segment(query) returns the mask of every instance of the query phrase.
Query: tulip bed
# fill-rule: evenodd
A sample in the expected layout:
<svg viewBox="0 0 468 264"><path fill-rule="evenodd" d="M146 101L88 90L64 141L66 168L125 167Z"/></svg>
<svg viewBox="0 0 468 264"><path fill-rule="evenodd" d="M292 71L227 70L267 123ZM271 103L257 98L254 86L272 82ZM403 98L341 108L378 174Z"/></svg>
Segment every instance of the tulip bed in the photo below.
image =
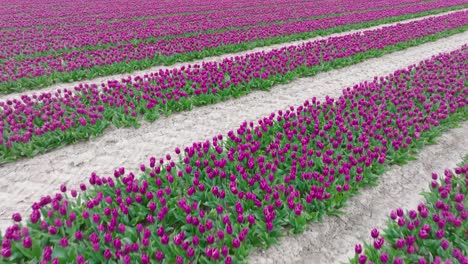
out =
<svg viewBox="0 0 468 264"><path fill-rule="evenodd" d="M387 164L399 164L407 161L415 150L430 142L445 129L467 119L467 87L468 45L457 50L437 56L384 77L378 77L343 90L343 95L335 99L327 97L323 103L315 99L306 100L302 105L273 113L257 122L244 122L238 129L228 132L226 138L219 134L211 140L195 143L182 149L175 148L176 158L168 154L160 159L150 158L149 163L140 165L141 172L137 174L121 168L115 170L113 177L91 174L89 185L81 184L79 191L60 186L61 193L44 197L34 204L26 226L21 223L22 217L18 213L11 216L16 223L7 229L1 242L2 261L8 263L38 262L43 263L138 263L160 262L169 263L204 263L211 262L242 263L254 246L269 246L288 231L299 232L303 230L307 222L320 220L325 214L336 214L349 197L365 185L374 184Z"/></svg>
<svg viewBox="0 0 468 264"><path fill-rule="evenodd" d="M427 203L419 204L417 210L411 210L405 213L401 208L391 211L389 220L383 235L375 228L371 230L372 244L365 244L363 253L363 246L359 244L355 246L356 255L350 263L392 263L396 264L411 263L425 264L430 263L438 264L443 263L468 263L468 198L468 162L463 166L455 169L455 174L450 170L445 171L445 177L438 180L439 176L433 172L430 192L424 194Z"/></svg>
<svg viewBox="0 0 468 264"><path fill-rule="evenodd" d="M376 9L370 8L365 11L346 13L340 16L322 17L304 20L295 20L282 23L261 24L219 31L212 29L170 36L164 36L158 37L157 32L149 33L144 33L148 38L123 42L118 42L119 37L108 37L115 42L104 44L92 43L99 46L87 46L83 49L64 49L52 51L48 49L46 44L38 45L40 49L45 49L45 53L28 55L14 56L15 52L23 54L22 44L16 44L12 47L4 44L4 59L0 64L0 93L8 93L47 86L57 82L68 82L145 69L155 65L166 64L172 64L178 61L185 61L232 52L236 52L262 46L302 39L360 28L448 11L468 7L465 0L445 1L435 1L403 5L397 1L391 9ZM95 41L103 39L93 31ZM36 45L28 38L24 38L28 45ZM74 37L70 37L73 43L79 42ZM59 44L68 42L58 38ZM27 50L33 49L29 46L23 48ZM90 37L83 37L79 39L90 39ZM62 45L74 46L71 43ZM358 2L354 8L359 8ZM107 36L112 33L102 33ZM11 54L10 50L16 50Z"/></svg>
<svg viewBox="0 0 468 264"><path fill-rule="evenodd" d="M58 90L53 93L46 93L30 96L25 95L18 99L0 102L0 163L12 161L25 156L30 157L54 148L103 133L104 129L112 123L117 126L139 126L141 116L148 121L154 121L161 114L169 114L176 111L190 110L194 106L210 104L233 97L238 97L257 89L268 89L275 84L288 82L293 79L344 66L359 62L367 58L377 57L387 53L437 39L466 30L468 19L468 11L461 11L453 14L362 32L306 43L299 46L291 46L269 52L259 52L226 59L222 63L208 62L198 65L189 65L169 70L156 72L143 76L113 81L99 85L81 85L72 90Z"/></svg>

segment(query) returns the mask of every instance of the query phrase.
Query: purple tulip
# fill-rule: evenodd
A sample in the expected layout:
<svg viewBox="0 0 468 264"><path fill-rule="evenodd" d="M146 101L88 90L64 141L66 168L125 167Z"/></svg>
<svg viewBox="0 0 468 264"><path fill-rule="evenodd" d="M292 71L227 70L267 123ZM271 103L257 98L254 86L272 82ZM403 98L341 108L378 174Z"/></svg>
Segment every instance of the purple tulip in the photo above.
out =
<svg viewBox="0 0 468 264"><path fill-rule="evenodd" d="M164 258L164 253L160 251L156 251L155 254L155 259L160 262L162 262Z"/></svg>
<svg viewBox="0 0 468 264"><path fill-rule="evenodd" d="M186 252L187 252L187 256L190 258L194 257L195 253L195 251L193 247L189 247Z"/></svg>
<svg viewBox="0 0 468 264"><path fill-rule="evenodd" d="M14 213L12 216L13 221L17 222L21 222L22 218L20 214L18 213Z"/></svg>
<svg viewBox="0 0 468 264"><path fill-rule="evenodd" d="M362 245L358 244L356 244L355 247L355 254L359 255L360 254L362 253Z"/></svg>
<svg viewBox="0 0 468 264"><path fill-rule="evenodd" d="M194 236L192 239L192 242L195 246L199 244L199 240L198 236Z"/></svg>
<svg viewBox="0 0 468 264"><path fill-rule="evenodd" d="M405 247L406 242L405 241L405 240L400 238L400 240L399 238L396 242L396 247L400 249L403 249L401 248Z"/></svg>
<svg viewBox="0 0 468 264"><path fill-rule="evenodd" d="M389 257L387 253L385 252L383 252L380 256L380 261L383 263L387 263L389 259Z"/></svg>
<svg viewBox="0 0 468 264"><path fill-rule="evenodd" d="M32 241L31 237L24 237L22 243L24 248L30 248L32 245Z"/></svg>
<svg viewBox="0 0 468 264"><path fill-rule="evenodd" d="M104 257L108 260L112 258L112 251L111 253L110 249L106 249L104 252Z"/></svg>
<svg viewBox="0 0 468 264"><path fill-rule="evenodd" d="M358 260L359 264L365 264L367 261L367 256L365 255L360 255L358 258Z"/></svg>
<svg viewBox="0 0 468 264"><path fill-rule="evenodd" d="M49 246L45 246L43 249L42 258L47 261L50 261L51 260L52 252L52 248Z"/></svg>
<svg viewBox="0 0 468 264"><path fill-rule="evenodd" d="M238 238L234 238L232 241L232 246L235 248L239 248L240 246L240 240Z"/></svg>
<svg viewBox="0 0 468 264"><path fill-rule="evenodd" d="M7 247L9 248L3 248L0 250L2 257L7 258L9 258L11 255L11 248Z"/></svg>
<svg viewBox="0 0 468 264"><path fill-rule="evenodd" d="M444 239L444 241L443 239L440 245L442 249L446 250L450 245L449 241Z"/></svg>
<svg viewBox="0 0 468 264"><path fill-rule="evenodd" d="M375 249L380 250L382 247L384 243L384 239L382 237L378 237L380 238L375 239L373 245Z"/></svg>
<svg viewBox="0 0 468 264"><path fill-rule="evenodd" d="M141 259L140 257L141 263L146 264L147 264L151 261L149 261L149 257L148 255L143 253L142 255L141 253Z"/></svg>
<svg viewBox="0 0 468 264"><path fill-rule="evenodd" d="M268 231L272 231L274 226L273 227L273 223L271 222L267 222L266 225L266 227Z"/></svg>

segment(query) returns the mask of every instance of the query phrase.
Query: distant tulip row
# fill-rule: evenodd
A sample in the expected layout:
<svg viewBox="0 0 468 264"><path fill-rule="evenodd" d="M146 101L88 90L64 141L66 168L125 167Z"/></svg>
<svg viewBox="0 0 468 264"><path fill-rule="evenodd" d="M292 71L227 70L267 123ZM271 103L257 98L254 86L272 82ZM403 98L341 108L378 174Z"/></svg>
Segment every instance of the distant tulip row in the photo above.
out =
<svg viewBox="0 0 468 264"><path fill-rule="evenodd" d="M0 89L2 93L47 86L57 82L68 82L108 75L146 69L154 65L171 64L177 61L187 61L219 54L249 49L259 46L263 46L338 32L375 25L385 22L398 21L405 18L416 17L433 12L438 13L440 9L432 10L440 5L448 5L446 0L441 3L435 2L427 2L409 7L405 6L397 6L390 9L380 9L329 17L319 18L311 20L295 20L282 23L249 26L245 28L236 28L223 31L209 31L192 34L184 34L171 37L151 37L145 41L129 42L84 49L68 49L57 52L48 52L34 56L9 56L0 63ZM104 39L94 32L91 37L79 37L80 41L93 38ZM37 41L27 40L32 45L38 45L41 49L48 46ZM22 47L11 47L11 50L22 50ZM93 42L82 45L101 45ZM9 49L9 44L4 44L3 49ZM71 38L76 36L67 33ZM109 42L118 40L112 38ZM8 42L15 46L15 42ZM461 8L459 5L452 8ZM77 44L77 39L72 41ZM62 39L57 42L63 43Z"/></svg>
<svg viewBox="0 0 468 264"><path fill-rule="evenodd" d="M190 65L131 78L90 85L81 85L71 89L60 90L31 96L25 95L18 99L0 101L0 162L12 161L20 157L29 156L102 133L109 124L113 123L117 126L139 126L138 118L142 117L148 121L154 121L161 114L169 114L175 111L189 110L196 106L211 104L234 97L240 96L256 89L267 89L275 84L287 82L295 78L312 75L318 72L357 63L367 58L380 56L389 52L446 36L465 29L459 27L468 23L468 11L453 14L346 35L307 43L297 46L290 46L277 50L247 54L226 59L221 62L205 62L200 65Z"/></svg>
<svg viewBox="0 0 468 264"><path fill-rule="evenodd" d="M325 6L336 9L337 12L347 11L354 3L344 3L339 7L334 6L332 1L323 1L321 6L312 5L313 1L282 0L260 0L250 1L246 0L234 1L230 0L197 2L192 0L182 0L167 2L162 2L155 5L147 0L131 0L123 2L117 2L109 0L80 2L43 0L29 3L27 7L19 0L9 0L10 3L0 6L0 26L12 30L34 28L38 29L64 27L72 25L79 26L99 27L99 24L107 24L112 27L113 22L120 22L136 20L146 20L151 21L155 18L166 17L168 23L174 23L176 19L183 16L189 21L196 21L201 19L200 15L205 15L207 20L242 16L241 11L248 16L262 14L279 13L285 10L296 12L301 8L308 8L313 12ZM400 5L424 2L420 0L399 0ZM375 0L376 7L387 6L388 2L381 0ZM357 0L356 2L368 8L368 0ZM22 4L23 10L13 9ZM126 9L122 13L122 8Z"/></svg>
<svg viewBox="0 0 468 264"><path fill-rule="evenodd" d="M301 20L310 20L325 16L332 17L346 13L363 12L374 10L385 10L395 8L405 8L408 14L422 10L429 10L465 4L462 0L451 2L439 0L429 2L409 0L401 0L389 2L382 0L377 1L363 0L347 2L339 5L332 1L324 1L319 5L315 2L296 1L286 4L282 4L278 1L273 1L267 4L256 1L251 1L252 6L244 6L240 8L234 8L221 4L225 8L219 9L218 3L205 5L203 9L193 14L181 13L172 13L162 14L160 9L151 9L153 16L149 12L145 12L146 16L139 17L130 12L127 17L115 20L110 20L97 13L90 17L82 18L82 9L69 10L73 13L80 12L80 16L67 16L62 19L61 23L47 26L48 20L61 19L53 16L40 20L33 26L11 28L15 24L8 20L0 23L0 28L10 28L10 30L0 31L0 58L7 58L17 55L24 55L42 52L118 43L131 41L133 43L150 38L159 38L190 33L197 34L202 32L224 30L277 23L286 23ZM107 5L108 8L119 8L119 5ZM138 2L148 4L147 0ZM42 6L34 6L38 9L42 9Z"/></svg>
<svg viewBox="0 0 468 264"><path fill-rule="evenodd" d="M356 257L350 261L355 264L388 263L399 264L408 263L429 264L468 263L468 163L454 170L455 171L445 170L443 178L433 172L430 191L424 194L426 202L418 205L417 210L411 210L405 213L401 208L391 211L389 221L383 235L375 228L371 230L372 243L363 246L359 244L355 246Z"/></svg>
<svg viewBox="0 0 468 264"><path fill-rule="evenodd" d="M45 196L32 206L32 211L25 226L19 213L11 216L16 223L7 229L1 241L2 261L8 263L38 262L43 263L206 263L211 262L238 263L243 261L254 246L271 245L286 228L296 232L302 231L308 221L316 221L326 214L331 214L344 205L349 196L356 193L362 186L374 182L385 169L384 165L405 162L414 151L443 130L466 118L467 106L466 96L467 88L468 45L447 54L442 54L384 77L378 77L345 89L340 97L335 99L328 97L322 102L312 98L301 105L276 112L255 122L245 122L225 136L217 135L211 140L195 143L182 149L175 148L175 158L169 154L162 158L150 158L149 162L141 165L138 175L121 168L115 170L113 177L91 174L89 185L81 184L79 190L60 187L61 192L51 196ZM458 191L444 187L450 196ZM232 60L232 65L238 65L242 60ZM90 93L89 101L95 100Z"/></svg>

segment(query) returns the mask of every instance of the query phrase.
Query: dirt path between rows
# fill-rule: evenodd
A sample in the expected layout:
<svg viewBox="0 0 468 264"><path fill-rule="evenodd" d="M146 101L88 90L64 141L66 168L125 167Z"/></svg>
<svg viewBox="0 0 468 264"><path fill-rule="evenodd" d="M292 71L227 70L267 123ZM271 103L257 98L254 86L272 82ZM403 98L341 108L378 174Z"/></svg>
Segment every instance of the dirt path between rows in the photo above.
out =
<svg viewBox="0 0 468 264"><path fill-rule="evenodd" d="M363 189L360 194L351 198L343 210L345 214L338 216L325 217L323 222L310 224L304 233L299 235L286 237L280 240L279 244L265 251L259 250L250 255L249 263L256 264L273 263L328 264L346 262L349 258L354 256L354 245L363 241L371 243L370 230L374 227L383 228L391 210L400 207L406 209L416 209L418 204L424 201L420 193L429 189L431 173L436 172L442 175L445 168L454 168L468 152L468 122L465 122L462 126L448 131L439 138L436 145L426 146L417 156L417 160L402 166L392 166L389 171L383 174L380 178L377 186Z"/></svg>
<svg viewBox="0 0 468 264"><path fill-rule="evenodd" d="M327 96L337 97L343 88L379 76L388 74L442 52L454 50L468 42L468 31L450 37L397 52L341 69L319 74L313 77L298 79L286 85L275 86L270 92L257 91L241 98L203 107L196 108L191 111L174 114L169 117L160 119L153 123L143 123L139 129L128 128L122 129L109 128L102 136L40 155L30 159L24 159L0 166L0 231L4 229L10 222L11 213L18 211L24 214L28 212L32 203L44 195L54 193L62 183L74 186L83 181L94 171L101 175L110 175L114 169L124 165L128 169L136 171L142 162L146 163L151 156L159 157L173 150L176 146L183 147L195 141L202 141L220 133L224 134L231 129L237 128L244 120L253 121L268 115L273 111L286 108L292 105L301 105L304 100L315 96L320 99Z"/></svg>
<svg viewBox="0 0 468 264"><path fill-rule="evenodd" d="M135 71L131 73L118 74L104 77L100 77L90 80L85 80L69 83L60 83L44 88L31 91L27 91L5 95L0 95L0 100L4 100L16 98L20 98L21 96L35 93L48 92L60 89L75 87L81 83L102 83L111 80L119 80L131 76L141 76L156 71L175 68L188 64L200 64L204 61L216 61L220 62L226 58L243 55L250 53L265 51L269 51L292 45L299 45L307 42L333 37L341 36L357 32L359 32L381 28L387 26L395 25L399 23L405 23L425 19L431 17L436 17L445 15L466 10L468 9L457 10L413 19L405 20L398 22L385 24L358 30L353 30L321 37L317 37L304 40L297 41L273 45L264 47L260 47L242 52L234 53L228 53L221 56L207 57L201 60L196 60L189 62L178 63L170 66L157 66L141 71Z"/></svg>

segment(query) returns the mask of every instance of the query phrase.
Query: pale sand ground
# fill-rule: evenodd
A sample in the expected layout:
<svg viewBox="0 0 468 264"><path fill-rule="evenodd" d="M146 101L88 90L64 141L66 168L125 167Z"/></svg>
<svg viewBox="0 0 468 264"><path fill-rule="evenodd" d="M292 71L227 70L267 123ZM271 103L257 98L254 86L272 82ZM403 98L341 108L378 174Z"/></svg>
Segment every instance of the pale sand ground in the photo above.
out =
<svg viewBox="0 0 468 264"><path fill-rule="evenodd" d="M189 63L192 64L201 64L202 61L216 61L221 62L223 59L235 56L244 55L244 54L262 51L269 51L292 45L297 45L308 42L322 39L334 36L342 36L347 34L380 28L384 26L388 26L395 25L399 23L405 23L425 19L429 17L437 17L468 9L461 9L463 10L452 11L424 17L400 21L400 22L384 24L364 29L348 31L340 33L328 35L327 36L311 38L309 39L291 42L268 46L266 47L261 47L237 53L228 53L221 56L212 57L208 57L201 60L196 60L189 62L179 63L169 66L158 66L150 68L146 70L139 71L135 71L131 73L118 74L110 76L96 78L91 80L86 80L69 83L60 83L47 87L31 91L27 91L19 93L14 93L7 95L0 95L0 100L5 100L15 98L19 98L21 95L53 91L57 89L71 88L83 83L102 83L111 80L121 79L130 76L139 76L162 69L170 69L183 66Z"/></svg>
<svg viewBox="0 0 468 264"><path fill-rule="evenodd" d="M324 221L310 224L304 233L294 236L293 235L280 239L279 244L266 250L259 250L251 254L248 262L254 264L277 263L316 264L342 263L354 256L354 245L364 241L371 244L370 231L374 226L382 230L387 220L390 210L400 207L406 209L416 209L418 204L425 200L419 193L428 190L432 172L436 172L442 175L445 168L454 168L468 152L468 122L465 122L462 126L444 133L438 140L438 144L425 147L417 156L417 160L402 166L392 166L390 170L381 176L377 186L363 189L360 194L351 198L343 210L344 215L325 217Z"/></svg>
<svg viewBox="0 0 468 264"><path fill-rule="evenodd" d="M153 123L145 123L138 129L129 128L119 129L110 128L104 135L94 139L65 147L33 158L2 165L0 169L0 231L4 229L10 222L9 218L13 212L18 211L24 214L29 211L30 205L44 195L54 193L62 183L74 186L83 181L94 171L101 175L110 175L116 167L124 166L128 169L136 171L142 161L146 163L151 155L159 157L179 146L185 146L193 142L208 139L219 133L225 133L231 129L235 129L243 120L256 120L270 114L274 110L283 109L291 105L299 105L306 99L313 97L323 98L327 95L337 97L344 87L378 76L389 74L396 70L418 62L439 53L453 50L468 42L468 31L451 37L370 60L350 67L319 74L314 77L299 79L288 84L274 87L271 92L254 92L241 98L204 107L196 108L192 111L174 114L167 118L162 118Z"/></svg>

